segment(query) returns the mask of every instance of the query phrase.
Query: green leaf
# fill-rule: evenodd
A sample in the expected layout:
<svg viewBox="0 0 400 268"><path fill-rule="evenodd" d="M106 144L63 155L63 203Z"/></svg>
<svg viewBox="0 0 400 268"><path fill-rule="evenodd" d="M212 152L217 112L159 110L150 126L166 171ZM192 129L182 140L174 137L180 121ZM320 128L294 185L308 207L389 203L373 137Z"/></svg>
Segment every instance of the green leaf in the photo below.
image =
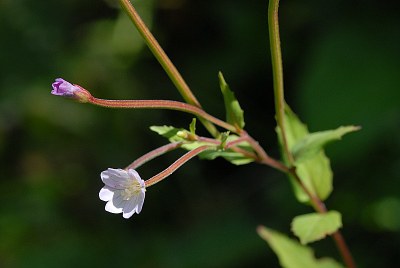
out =
<svg viewBox="0 0 400 268"><path fill-rule="evenodd" d="M165 126L151 126L150 129L155 132L164 137L168 139L172 142L173 142L183 141L184 139L183 138L178 136L177 133L180 131L185 131L185 129L181 128L176 128L172 126L168 126L164 125Z"/></svg>
<svg viewBox="0 0 400 268"><path fill-rule="evenodd" d="M195 141L189 141L182 135L181 134L186 132L187 133L191 133L185 129L181 128L176 128L172 126L168 126L164 125L165 126L152 126L149 128L153 131L166 138L171 142L181 142L183 143L181 147L182 148L188 150L192 150L197 148L201 146L209 144L210 143Z"/></svg>
<svg viewBox="0 0 400 268"><path fill-rule="evenodd" d="M242 165L250 163L254 161L254 159L253 158L249 158L240 153L233 151L230 149L225 150L221 149L213 151L205 151L198 156L202 159L212 160L218 157L222 157L233 164L238 165ZM238 147L249 152L253 152L251 145L244 141L236 145ZM226 143L226 142L230 142L235 140L240 137L236 136L238 135L233 135L225 136L229 133L227 133L221 137L222 141Z"/></svg>
<svg viewBox="0 0 400 268"><path fill-rule="evenodd" d="M226 112L226 119L228 123L240 129L243 129L245 125L244 118L244 113L239 104L234 94L230 89L223 76L221 72L219 72L218 76L221 90L224 100Z"/></svg>
<svg viewBox="0 0 400 268"><path fill-rule="evenodd" d="M320 258L318 261L318 268L343 268L345 267L333 259L329 258Z"/></svg>
<svg viewBox="0 0 400 268"><path fill-rule="evenodd" d="M322 239L327 235L331 234L335 232L342 227L341 214L336 211L330 211L324 214L316 213L312 213L298 216L293 219L292 224L292 230L297 237L299 237L302 244L306 244L312 242Z"/></svg>
<svg viewBox="0 0 400 268"><path fill-rule="evenodd" d="M260 225L257 230L258 234L266 241L278 257L280 263L283 268L343 268L343 266L333 260L328 258L316 259L314 253L312 249L297 242L280 233L267 228Z"/></svg>
<svg viewBox="0 0 400 268"><path fill-rule="evenodd" d="M191 133L186 130L182 128L176 128L172 126L167 126L152 126L149 128L153 131L166 138L171 142L183 142L181 148L188 150L192 150L204 145L216 145L205 142L196 141L192 141L185 139L182 133ZM213 160L218 157L222 157L233 164L238 165L242 165L250 163L254 161L254 158L249 158L240 153L233 151L230 149L225 150L216 148L216 150L208 150L203 152L199 155L200 159ZM233 141L240 137L236 135L228 135L228 133L222 133L225 134L221 136L222 141L226 143L227 142ZM243 141L243 142L237 144L236 146L240 148L249 152L253 152L252 148L247 142Z"/></svg>
<svg viewBox="0 0 400 268"><path fill-rule="evenodd" d="M192 121L189 126L189 129L192 134L195 134L196 132L196 118L193 118Z"/></svg>
<svg viewBox="0 0 400 268"><path fill-rule="evenodd" d="M330 164L330 160L322 150L321 152L311 159L304 160L302 163L296 164L296 170L298 175L304 184L310 192L316 195L323 201L329 196L332 191L333 187L333 175ZM301 192L299 195L300 199L298 200L305 202L309 202L309 197L304 193L300 187L297 182L295 182L296 186L300 189L297 191Z"/></svg>
<svg viewBox="0 0 400 268"><path fill-rule="evenodd" d="M328 197L332 190L332 181L333 175L331 169L329 160L322 149L311 158L305 159L300 163L296 163L296 170L298 175L302 182L312 194L317 195L321 200L325 200ZM302 123L294 112L290 108L286 103L285 108L285 127L288 146L291 151L293 150L294 146L307 136L309 132L305 124ZM300 202L309 202L309 197L304 192L297 182L293 177L289 176L291 178L291 182L293 186L296 197ZM278 140L282 147L282 141L281 130L277 126ZM288 158L283 149L282 148L283 159L286 164L288 164Z"/></svg>
<svg viewBox="0 0 400 268"><path fill-rule="evenodd" d="M225 159L233 164L238 165L242 165L250 163L254 161L254 159L250 158L248 158L239 153L233 151L227 150L226 151L222 150L218 150L214 151L206 151L198 155L202 159L213 160L218 157L221 157Z"/></svg>
<svg viewBox="0 0 400 268"><path fill-rule="evenodd" d="M357 126L342 126L334 130L330 130L317 132L309 134L305 136L294 145L292 151L296 163L299 163L305 159L309 159L313 157L322 150L325 145L333 141L341 139L342 136L348 133L356 131L361 128Z"/></svg>
<svg viewBox="0 0 400 268"><path fill-rule="evenodd" d="M223 148L227 145L226 144L228 141L229 136L230 132L229 131L227 132L223 132L221 133L219 138L221 142L221 143L220 147Z"/></svg>
<svg viewBox="0 0 400 268"><path fill-rule="evenodd" d="M306 136L310 133L309 132L306 125L300 121L300 120L297 115L293 112L287 104L285 104L284 111L285 121L284 119L286 134L286 140L288 144L289 149L293 148L295 144L296 144ZM282 146L282 138L280 128L279 130L279 126L277 129L278 137L280 143ZM287 161L287 157L288 156L284 155L284 160Z"/></svg>

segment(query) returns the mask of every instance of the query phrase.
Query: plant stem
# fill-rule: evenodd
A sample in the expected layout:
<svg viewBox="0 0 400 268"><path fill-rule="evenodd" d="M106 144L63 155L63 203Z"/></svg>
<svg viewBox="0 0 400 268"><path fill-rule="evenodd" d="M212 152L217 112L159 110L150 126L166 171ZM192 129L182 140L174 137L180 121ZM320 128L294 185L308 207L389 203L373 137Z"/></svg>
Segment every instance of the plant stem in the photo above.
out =
<svg viewBox="0 0 400 268"><path fill-rule="evenodd" d="M281 50L279 27L278 12L279 4L279 0L269 0L268 17L269 33L271 56L273 76L274 92L276 115L277 124L280 129L282 138L283 150L288 159L290 165L294 164L293 158L290 152L286 136L286 132L284 118L285 109L284 92L283 69Z"/></svg>
<svg viewBox="0 0 400 268"><path fill-rule="evenodd" d="M334 233L333 232L332 236L337 246L344 261L349 268L355 268L357 267L355 262L353 258L341 232L338 231Z"/></svg>
<svg viewBox="0 0 400 268"><path fill-rule="evenodd" d="M348 268L356 268L356 265L348 247L345 241L343 236L339 230L336 231L336 232L332 234L332 237L341 255L343 260ZM291 169L290 172L291 174L299 184L305 193L309 196L311 203L316 211L322 214L327 213L327 209L324 203L316 196L310 192L302 182L295 169Z"/></svg>
<svg viewBox="0 0 400 268"><path fill-rule="evenodd" d="M104 107L115 108L124 108L147 109L165 109L181 111L195 115L202 119L206 120L222 127L232 132L237 132L238 130L233 126L207 113L200 108L186 103L176 101L166 100L113 100L101 99L91 96L87 101L92 104Z"/></svg>
<svg viewBox="0 0 400 268"><path fill-rule="evenodd" d="M178 148L183 144L180 142L176 142L174 143L169 143L153 150L140 157L133 162L128 166L124 169L126 170L131 169L135 169L141 166L151 160L163 154Z"/></svg>
<svg viewBox="0 0 400 268"><path fill-rule="evenodd" d="M285 173L289 173L289 168L280 162L269 156L256 140L249 135L246 131L242 130L241 135L241 136L246 138L246 139L258 155L258 161L263 164L270 166Z"/></svg>
<svg viewBox="0 0 400 268"><path fill-rule="evenodd" d="M197 107L202 108L199 102L194 95L185 81L169 58L159 44L141 18L129 0L120 0L120 3L127 13L129 17L145 41L149 48L153 54L157 59L167 74L182 96L186 102ZM213 124L201 118L199 119L209 132L215 137L216 137L220 134Z"/></svg>
<svg viewBox="0 0 400 268"><path fill-rule="evenodd" d="M182 156L167 168L161 172L147 180L145 182L146 187L149 187L159 182L167 177L177 170L180 167L192 158L197 155L206 150L208 150L214 148L208 145L204 145L204 146L199 147L188 152Z"/></svg>
<svg viewBox="0 0 400 268"><path fill-rule="evenodd" d="M268 18L270 42L272 66L273 71L274 91L276 115L277 124L280 129L283 146L283 151L287 158L287 160L290 166L286 172L291 174L299 184L303 190L309 197L311 203L316 211L320 213L326 213L327 211L324 203L319 198L319 197L310 192L301 180L294 167L294 160L288 145L285 126L285 105L284 94L283 71L281 50L279 28L278 12L280 0L270 0L269 3L268 14ZM341 255L345 263L348 268L355 268L356 265L342 235L338 229L332 236ZM268 157L260 146L259 152L259 156L264 159ZM253 148L257 145L254 140L253 144Z"/></svg>

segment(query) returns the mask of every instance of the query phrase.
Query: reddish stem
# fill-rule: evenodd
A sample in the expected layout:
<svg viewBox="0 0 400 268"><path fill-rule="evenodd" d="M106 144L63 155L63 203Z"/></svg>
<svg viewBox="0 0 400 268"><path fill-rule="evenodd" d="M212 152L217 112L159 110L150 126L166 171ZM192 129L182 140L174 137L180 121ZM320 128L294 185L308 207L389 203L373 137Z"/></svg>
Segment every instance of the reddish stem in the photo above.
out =
<svg viewBox="0 0 400 268"><path fill-rule="evenodd" d="M228 130L233 132L237 132L237 129L233 126L205 112L204 110L193 105L181 102L168 100L114 100L100 99L92 96L89 98L89 102L95 105L112 108L123 108L146 109L165 109L181 111L195 115L205 119L218 125Z"/></svg>
<svg viewBox="0 0 400 268"><path fill-rule="evenodd" d="M139 167L149 161L163 154L178 148L183 144L180 142L176 142L174 143L170 143L155 149L138 158L128 166L125 168L126 170L131 169L135 169Z"/></svg>
<svg viewBox="0 0 400 268"><path fill-rule="evenodd" d="M145 181L145 187L149 187L159 182L167 177L177 170L180 167L192 158L197 155L204 151L213 148L208 145L204 145L188 152L182 156L167 168L156 175Z"/></svg>

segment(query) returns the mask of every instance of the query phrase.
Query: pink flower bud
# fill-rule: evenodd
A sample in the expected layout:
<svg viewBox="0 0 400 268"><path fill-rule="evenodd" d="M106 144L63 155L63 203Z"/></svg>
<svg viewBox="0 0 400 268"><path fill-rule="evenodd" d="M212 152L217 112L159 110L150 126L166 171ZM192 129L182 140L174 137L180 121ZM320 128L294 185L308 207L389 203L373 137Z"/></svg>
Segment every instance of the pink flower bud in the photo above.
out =
<svg viewBox="0 0 400 268"><path fill-rule="evenodd" d="M52 85L53 91L52 89L51 94L65 97L72 98L80 102L88 102L91 97L91 95L88 91L77 85L74 85L68 82L61 78L57 78L53 84Z"/></svg>

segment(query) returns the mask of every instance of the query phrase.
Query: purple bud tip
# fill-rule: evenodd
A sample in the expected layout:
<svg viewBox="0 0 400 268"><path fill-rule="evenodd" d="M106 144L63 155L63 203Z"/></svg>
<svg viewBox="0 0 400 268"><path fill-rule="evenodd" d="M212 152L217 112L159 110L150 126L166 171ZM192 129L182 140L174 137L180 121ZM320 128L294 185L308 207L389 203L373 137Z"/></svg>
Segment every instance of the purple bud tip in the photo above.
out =
<svg viewBox="0 0 400 268"><path fill-rule="evenodd" d="M61 78L57 78L53 84L52 85L53 91L52 89L51 94L59 96L69 97L73 97L75 92L79 90L80 89L76 86L75 86Z"/></svg>

